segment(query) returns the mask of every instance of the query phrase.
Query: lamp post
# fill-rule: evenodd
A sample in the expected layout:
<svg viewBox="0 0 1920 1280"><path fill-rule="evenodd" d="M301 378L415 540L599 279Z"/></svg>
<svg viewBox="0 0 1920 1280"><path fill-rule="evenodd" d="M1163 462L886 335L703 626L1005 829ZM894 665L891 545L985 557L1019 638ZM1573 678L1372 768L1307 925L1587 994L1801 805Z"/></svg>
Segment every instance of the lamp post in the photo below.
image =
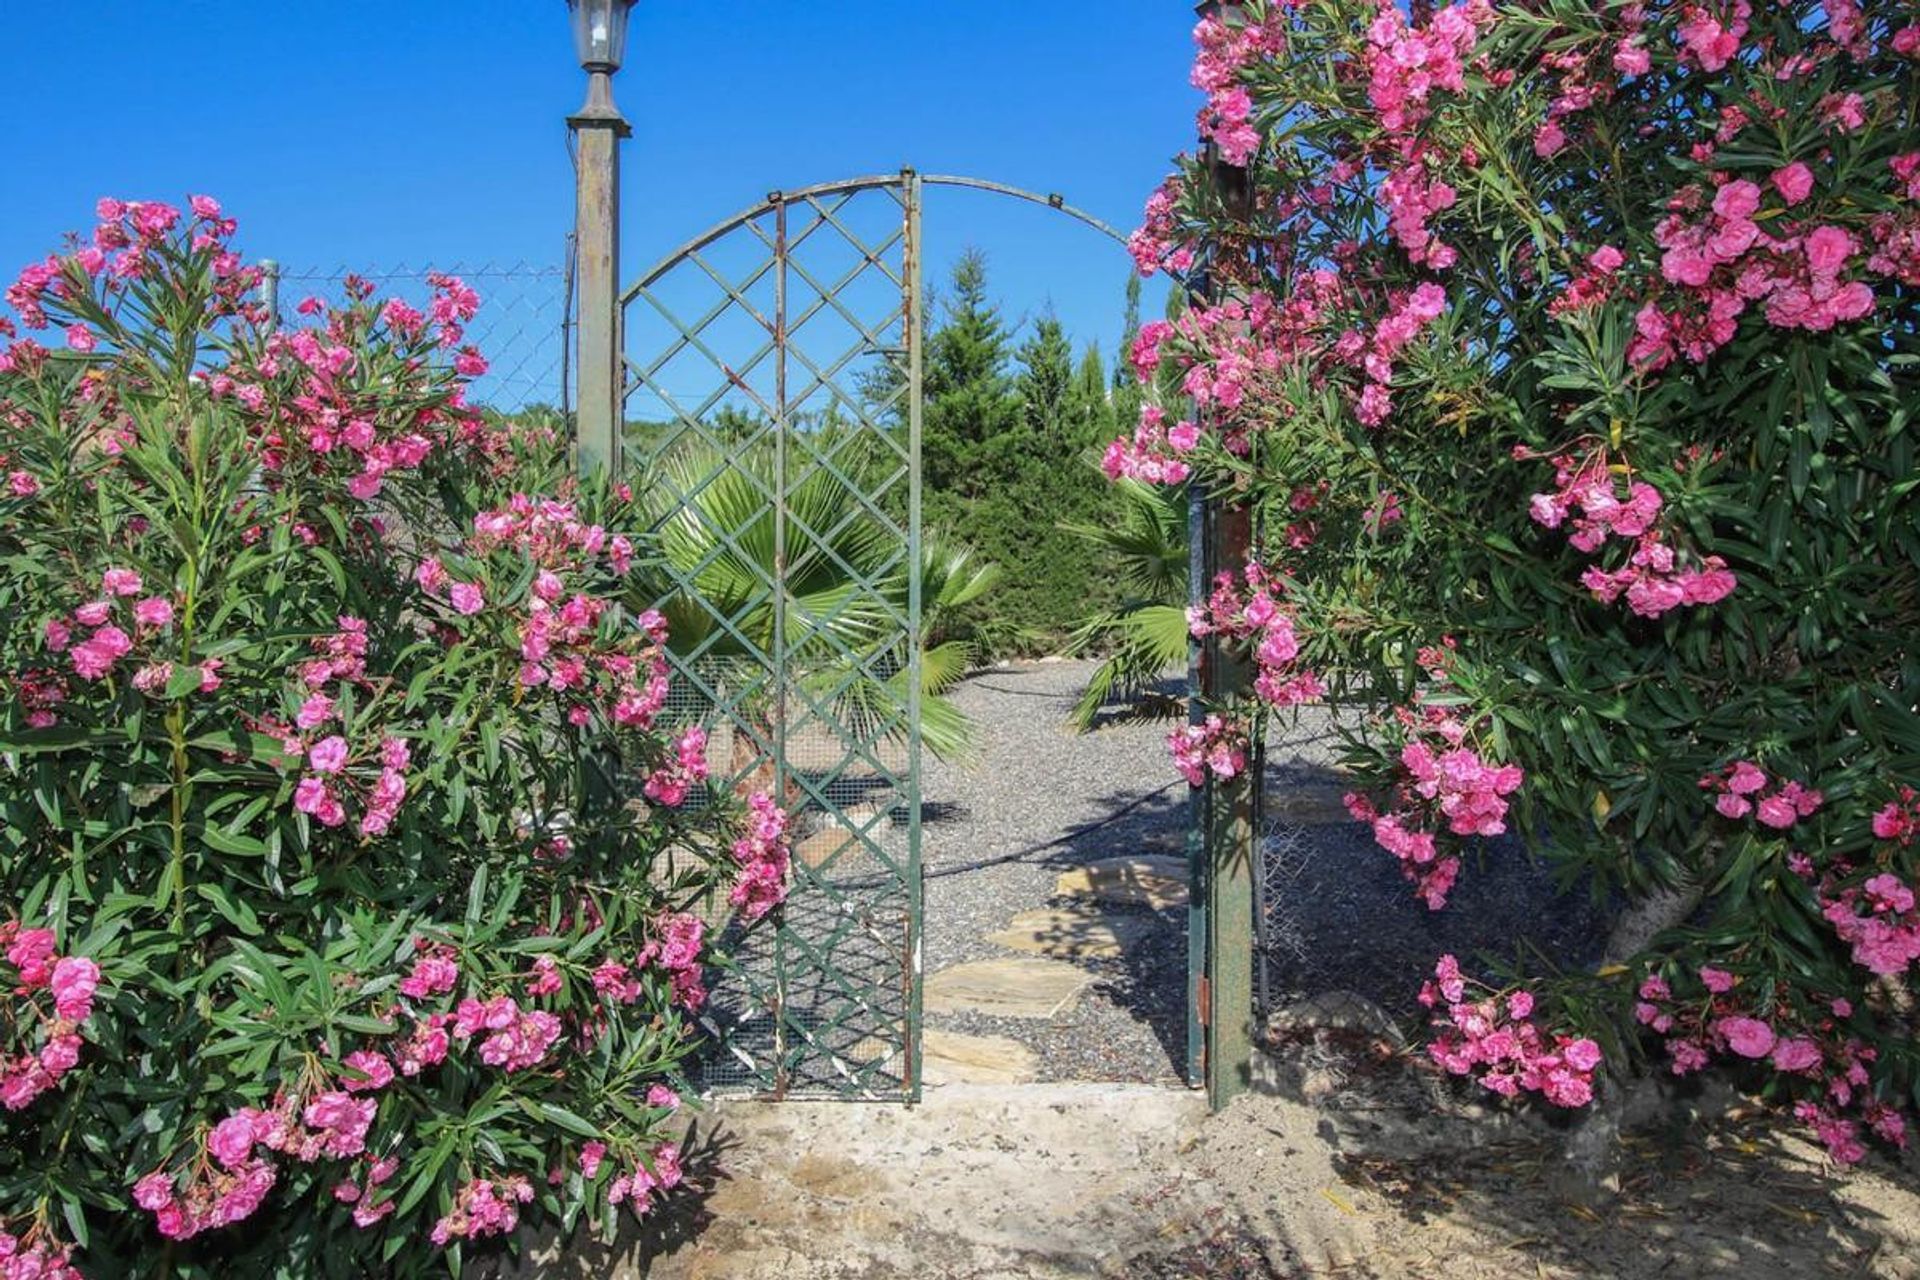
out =
<svg viewBox="0 0 1920 1280"><path fill-rule="evenodd" d="M618 296L619 144L632 130L612 100L612 78L623 60L629 15L637 0L568 0L578 60L589 76L586 103L567 120L573 135L576 176L576 224L575 245L579 308L576 413L576 466L582 474L598 469L618 474L623 403L621 323Z"/></svg>

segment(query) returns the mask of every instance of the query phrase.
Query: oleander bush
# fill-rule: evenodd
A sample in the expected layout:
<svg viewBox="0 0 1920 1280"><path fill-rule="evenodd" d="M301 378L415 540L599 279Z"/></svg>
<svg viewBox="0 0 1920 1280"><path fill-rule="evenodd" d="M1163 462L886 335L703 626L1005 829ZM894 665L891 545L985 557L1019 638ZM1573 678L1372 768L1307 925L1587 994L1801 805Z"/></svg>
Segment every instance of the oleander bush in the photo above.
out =
<svg viewBox="0 0 1920 1280"><path fill-rule="evenodd" d="M1261 683L1174 737L1178 764L1197 784L1240 773L1268 715L1324 694L1370 712L1349 760L1361 780L1348 805L1435 910L1492 836L1507 831L1618 909L1603 963L1574 972L1536 954L1482 964L1478 981L1445 956L1425 989L1439 1064L1501 1093L1605 1108L1581 1133L1604 1134L1630 1079L1724 1063L1815 1130L1837 1162L1859 1160L1872 1140L1903 1145L1916 1092L1915 965L1920 959L1914 836L1920 817L1920 534L1913 415L1920 398L1920 7L1892 2L1460 3L1251 2L1203 19L1194 70L1206 146L1155 193L1133 247L1143 268L1204 269L1214 301L1144 330L1133 356L1143 379L1173 376L1186 399L1162 397L1108 454L1109 471L1149 483L1191 482L1256 510L1256 563L1215 583L1191 630L1249 655ZM1576 1162L1599 1168L1598 1145L1583 1136Z"/></svg>
<svg viewBox="0 0 1920 1280"><path fill-rule="evenodd" d="M760 916L785 893L785 817L768 797L708 793L703 731L666 723L665 625L628 582L647 552L631 532L628 490L567 478L565 442L552 432L508 428L465 403L464 384L486 367L463 335L480 299L449 276L418 306L353 285L344 306L302 302L297 323L281 328L252 299L258 273L232 249L233 223L210 198L181 210L160 202L101 201L97 228L21 274L0 333L0 909L6 995L0 1032L0 1274L11 1276L402 1276L457 1269L533 1224L610 1227L623 1207L644 1214L682 1181L673 1080L693 1047L711 912Z"/></svg>

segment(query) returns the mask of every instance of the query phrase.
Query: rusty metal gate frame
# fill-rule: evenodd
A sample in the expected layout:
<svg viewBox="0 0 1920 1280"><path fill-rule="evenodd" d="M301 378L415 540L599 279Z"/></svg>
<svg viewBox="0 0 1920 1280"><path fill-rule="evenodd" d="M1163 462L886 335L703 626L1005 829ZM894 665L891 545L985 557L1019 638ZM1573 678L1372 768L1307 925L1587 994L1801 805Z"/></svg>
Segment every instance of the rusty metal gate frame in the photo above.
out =
<svg viewBox="0 0 1920 1280"><path fill-rule="evenodd" d="M649 449L626 422L628 467L665 496L655 526L667 547L662 603L697 614L694 645L672 652L675 693L669 707L734 744L733 756L713 774L719 788L766 781L797 817L800 835L840 843L819 861L796 857L790 897L757 927L716 912L734 961L719 975L704 1022L718 1045L701 1083L713 1093L917 1102L921 1094L922 954L920 652L921 458L924 322L921 220L926 187L964 188L1017 199L1062 212L1123 245L1123 234L1061 198L986 180L903 171L776 192L671 251L619 296L622 321L638 306L673 335L660 351L624 358L623 403L644 390L670 409L673 420ZM734 572L753 561L753 536L771 533L771 572L760 572L748 599L706 600L701 591L719 564ZM795 556L827 560L848 586L839 601L813 608L789 584ZM904 692L902 713L889 722L845 716L837 705L853 688L885 681ZM711 366L713 391L684 402L664 385L665 370L689 354ZM681 273L721 295L703 314L683 319L661 296L662 286ZM707 417L736 395L765 421L742 441L715 436ZM882 357L892 368L892 391L877 405L844 388L864 357ZM854 332L853 346L816 359L799 330L825 314ZM830 280L808 269L806 252L816 240L853 246L858 262ZM880 200L897 205L899 225L875 239L856 232L847 210ZM745 318L765 340L732 361L711 334L723 317ZM844 553L835 539L868 526L895 550L865 559ZM709 260L723 243L747 245L755 263L742 277ZM824 734L838 758L822 771L796 761L804 739L817 749ZM815 396L832 405L831 439L802 420ZM863 314L854 293L879 281L890 299L883 310ZM758 508L728 529L714 509L742 497ZM662 481L690 446L708 470ZM808 517L839 502L854 508L827 528L809 526ZM748 296L771 278L771 310ZM868 627L861 642L847 641L854 614ZM858 788L889 803L849 803Z"/></svg>

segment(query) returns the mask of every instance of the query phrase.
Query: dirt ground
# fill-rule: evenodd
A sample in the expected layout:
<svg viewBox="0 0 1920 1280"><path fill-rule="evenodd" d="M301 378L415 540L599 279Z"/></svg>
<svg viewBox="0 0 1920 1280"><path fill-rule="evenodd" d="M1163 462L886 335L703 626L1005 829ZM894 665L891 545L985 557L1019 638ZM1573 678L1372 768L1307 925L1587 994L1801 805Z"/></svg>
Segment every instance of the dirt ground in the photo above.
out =
<svg viewBox="0 0 1920 1280"><path fill-rule="evenodd" d="M1624 1194L1598 1213L1563 1205L1545 1190L1542 1173L1559 1139L1549 1122L1488 1107L1364 1034L1315 1032L1296 1038L1256 1072L1256 1090L1211 1118L1197 1094L1171 1087L1083 1083L931 1088L920 1107L822 1103L723 1103L704 1114L690 1144L705 1192L607 1250L575 1248L540 1261L528 1274L634 1280L999 1280L1329 1277L1555 1280L1572 1277L1740 1277L1745 1280L1864 1276L1920 1280L1920 1165L1874 1156L1850 1173L1827 1169L1817 1149L1740 1099L1708 1123L1633 1134Z"/></svg>

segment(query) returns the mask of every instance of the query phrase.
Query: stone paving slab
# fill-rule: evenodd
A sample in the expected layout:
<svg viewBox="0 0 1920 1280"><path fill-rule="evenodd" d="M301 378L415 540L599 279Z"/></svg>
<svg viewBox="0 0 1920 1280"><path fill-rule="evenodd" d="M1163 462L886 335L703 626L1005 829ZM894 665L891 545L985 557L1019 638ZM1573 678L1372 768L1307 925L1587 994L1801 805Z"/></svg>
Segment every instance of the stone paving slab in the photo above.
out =
<svg viewBox="0 0 1920 1280"><path fill-rule="evenodd" d="M963 1084L1018 1084L1036 1079L1038 1063L1033 1051L1016 1040L1002 1036L964 1034L928 1028L923 1032L922 1078L928 1086Z"/></svg>
<svg viewBox="0 0 1920 1280"><path fill-rule="evenodd" d="M1083 907L1033 909L1015 914L1005 929L987 936L988 941L1010 949L1063 958L1099 958L1119 956L1155 930L1159 923L1151 916L1113 914Z"/></svg>
<svg viewBox="0 0 1920 1280"><path fill-rule="evenodd" d="M1072 965L1055 960L1022 957L973 962L938 971L926 979L922 1002L927 1013L977 1013L998 1017L1025 1018L1051 1018L1071 1004L1091 979L1091 975Z"/></svg>
<svg viewBox="0 0 1920 1280"><path fill-rule="evenodd" d="M1187 863L1183 859L1161 856L1129 856L1102 860L1061 873L1056 880L1056 895L1086 898L1117 905L1142 906L1160 910L1183 907L1188 904L1189 892Z"/></svg>

